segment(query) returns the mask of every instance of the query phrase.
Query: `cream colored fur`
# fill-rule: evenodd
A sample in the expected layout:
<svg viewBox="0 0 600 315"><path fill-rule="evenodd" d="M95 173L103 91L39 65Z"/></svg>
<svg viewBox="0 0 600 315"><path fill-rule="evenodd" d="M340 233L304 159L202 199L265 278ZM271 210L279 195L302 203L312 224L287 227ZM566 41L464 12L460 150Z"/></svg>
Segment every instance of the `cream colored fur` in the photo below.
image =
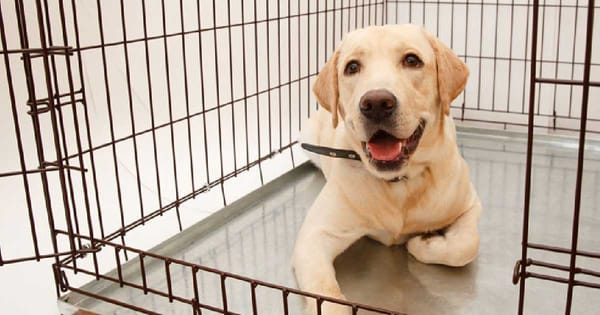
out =
<svg viewBox="0 0 600 315"><path fill-rule="evenodd" d="M362 162L316 156L327 181L308 213L298 235L293 258L293 265L299 287L303 290L343 299L344 295L337 283L333 263L335 258L359 238L367 236L387 245L405 244L409 252L422 263L463 266L474 260L478 251L479 238L477 226L481 209L480 201L470 181L467 165L458 152L454 124L449 114L450 102L463 91L468 75L467 66L436 38L418 26L404 25L400 26L377 26L355 31L347 35L320 73L313 89L323 108L312 117L303 133L303 142L336 148L353 150L361 154ZM369 163L360 142L369 140L362 127L366 123L359 110L359 99L368 91L382 88L392 92L399 101L395 130L400 138L410 136L423 118L427 123L424 133L416 150L405 165L398 170L381 172ZM404 67L402 60L409 52L418 55L424 65L418 69ZM330 303L323 303L323 315L349 314L349 309ZM351 60L359 60L362 66L360 72L351 76L344 75L345 65ZM444 228L446 234L427 237L421 235ZM389 183L389 179L407 175L408 181ZM317 313L313 299L307 309L309 313Z"/></svg>

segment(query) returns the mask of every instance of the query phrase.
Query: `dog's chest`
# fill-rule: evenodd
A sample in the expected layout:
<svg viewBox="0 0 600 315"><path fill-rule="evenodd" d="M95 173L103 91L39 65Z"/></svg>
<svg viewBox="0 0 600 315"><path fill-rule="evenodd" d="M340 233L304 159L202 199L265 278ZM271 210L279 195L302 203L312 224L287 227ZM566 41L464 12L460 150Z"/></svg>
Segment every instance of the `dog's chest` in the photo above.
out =
<svg viewBox="0 0 600 315"><path fill-rule="evenodd" d="M395 215L384 216L379 218L377 223L369 233L370 237L388 246L403 244L411 237L417 234L430 232L441 229L451 224L457 216L451 211L432 208L415 208L403 214L399 213Z"/></svg>
<svg viewBox="0 0 600 315"><path fill-rule="evenodd" d="M373 238L386 245L399 244L406 242L409 237L415 234L429 232L443 228L450 224L457 217L457 213L460 209L455 209L449 205L453 204L452 200L447 199L443 192L438 192L427 189L416 191L406 191L386 196L386 202L372 200L372 204L378 204L381 208L371 213L376 214L374 228L371 234ZM385 197L380 194L379 198Z"/></svg>
<svg viewBox="0 0 600 315"><path fill-rule="evenodd" d="M399 200L396 198L389 198L389 195L379 194L376 196L371 196L369 203L371 206L368 213L372 221L371 229L369 233L370 237L386 245L403 244L407 239L407 233L404 232L407 220L406 213L402 206L406 202L403 200Z"/></svg>
<svg viewBox="0 0 600 315"><path fill-rule="evenodd" d="M397 233L393 233L389 230L385 229L374 229L367 235L371 238L387 246L395 245L399 245L403 244L408 240L409 236L408 234Z"/></svg>

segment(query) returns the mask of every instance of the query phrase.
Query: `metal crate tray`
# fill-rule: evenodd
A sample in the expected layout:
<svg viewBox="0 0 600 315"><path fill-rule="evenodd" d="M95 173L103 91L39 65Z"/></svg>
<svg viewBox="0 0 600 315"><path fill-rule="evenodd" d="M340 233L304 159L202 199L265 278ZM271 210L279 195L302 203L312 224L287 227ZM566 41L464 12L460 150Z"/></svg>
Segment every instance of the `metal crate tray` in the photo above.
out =
<svg viewBox="0 0 600 315"><path fill-rule="evenodd" d="M511 314L516 312L518 288L511 283L515 262L520 256L526 140L522 134L461 128L458 136L460 150L470 166L471 176L484 206L480 224L481 240L480 255L474 263L462 268L421 264L409 255L403 246L387 247L367 238L357 242L335 261L337 276L343 291L350 300L415 315L450 314ZM308 209L324 184L324 177L312 165L304 164L186 230L152 250L167 256L295 288L290 261L296 234ZM530 229L530 241L569 247L575 178L577 146L572 139L547 136L538 136L535 143ZM600 249L599 229L600 225L600 145L588 140L585 165L579 245L580 250ZM171 303L166 298L144 295L142 291L98 280L83 287L87 290L129 303L145 306L163 314L189 314L190 306ZM564 309L566 285L533 279L527 282L526 314L556 314ZM63 310L73 305L102 314L129 314L133 311L70 292L61 299ZM227 282L229 310L239 314L252 314L252 304L247 283ZM197 277L201 302L221 307L220 277L199 272ZM597 314L600 304L597 289L575 288L573 314ZM256 296L259 314L282 314L281 291L259 288ZM146 258L146 270L149 286L164 288L164 264ZM192 295L188 271L171 270L173 290L181 294ZM568 265L569 255L531 250L533 257ZM133 258L122 267L123 276L133 282L139 282L139 263ZM580 256L578 266L600 271L600 262ZM290 297L290 313L302 314L302 300L298 297ZM562 271L545 271L551 274L564 275Z"/></svg>

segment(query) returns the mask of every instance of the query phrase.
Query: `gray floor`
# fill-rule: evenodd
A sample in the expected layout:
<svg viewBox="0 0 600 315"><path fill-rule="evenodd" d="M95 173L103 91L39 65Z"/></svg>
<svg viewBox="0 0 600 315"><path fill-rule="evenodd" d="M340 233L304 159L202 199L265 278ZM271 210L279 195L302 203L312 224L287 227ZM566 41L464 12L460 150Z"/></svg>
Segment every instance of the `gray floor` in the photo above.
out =
<svg viewBox="0 0 600 315"><path fill-rule="evenodd" d="M511 284L512 268L520 255L525 157L525 139L520 135L504 133L489 133L471 129L459 134L459 146L470 167L472 179L481 198L484 210L481 221L481 251L477 260L463 269L426 265L416 262L402 246L388 248L368 239L360 240L336 260L336 267L342 288L349 299L412 314L516 314L518 287ZM295 286L289 260L297 231L308 208L324 183L323 177L312 166L303 166L263 189L246 197L215 216L185 231L155 250L174 257L284 285ZM530 241L569 247L576 166L576 142L545 137L535 144ZM585 166L579 249L600 250L600 146L590 143ZM526 304L527 314L564 314L566 285L531 279L527 283ZM167 314L188 314L189 307L177 303L169 304L166 299L144 295L140 292L96 283L87 287L112 297L129 301ZM597 314L600 307L600 290L575 288L573 314ZM248 284L230 281L227 288L231 311L242 314L251 314ZM203 302L220 306L219 277L199 272L198 277ZM257 295L259 314L281 314L281 293L259 288ZM129 311L71 295L70 301L105 314L125 314ZM174 292L188 296L192 295L189 270L173 270ZM150 286L163 289L165 282L163 264L147 262ZM532 250L531 257L568 265L568 256ZM134 260L125 271L125 278L139 282ZM600 262L579 258L580 266L600 271ZM294 297L290 303L295 314L300 314L300 300ZM560 272L536 269L553 275L566 276ZM581 280L595 280L581 276Z"/></svg>

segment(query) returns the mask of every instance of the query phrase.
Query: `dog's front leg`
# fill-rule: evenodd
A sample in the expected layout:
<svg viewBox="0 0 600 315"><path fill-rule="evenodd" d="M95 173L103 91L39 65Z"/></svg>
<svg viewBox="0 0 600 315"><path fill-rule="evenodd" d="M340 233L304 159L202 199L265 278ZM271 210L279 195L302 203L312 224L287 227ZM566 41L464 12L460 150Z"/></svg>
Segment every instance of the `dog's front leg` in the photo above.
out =
<svg viewBox="0 0 600 315"><path fill-rule="evenodd" d="M475 259L478 253L479 241L478 225L481 209L481 205L479 199L475 196L471 207L446 229L442 235L421 235L411 238L406 245L409 252L418 260L424 263L433 264L440 264L457 267L466 265Z"/></svg>
<svg viewBox="0 0 600 315"><path fill-rule="evenodd" d="M345 299L337 282L333 263L336 257L363 235L358 220L354 217L350 208L342 203L343 198L336 198L335 190L326 185L309 211L300 231L297 239L293 257L293 265L298 285L301 290L339 299ZM328 302L323 302L322 307L322 315L347 315L351 311L348 307ZM307 297L307 310L309 314L317 314L317 305L315 299Z"/></svg>

